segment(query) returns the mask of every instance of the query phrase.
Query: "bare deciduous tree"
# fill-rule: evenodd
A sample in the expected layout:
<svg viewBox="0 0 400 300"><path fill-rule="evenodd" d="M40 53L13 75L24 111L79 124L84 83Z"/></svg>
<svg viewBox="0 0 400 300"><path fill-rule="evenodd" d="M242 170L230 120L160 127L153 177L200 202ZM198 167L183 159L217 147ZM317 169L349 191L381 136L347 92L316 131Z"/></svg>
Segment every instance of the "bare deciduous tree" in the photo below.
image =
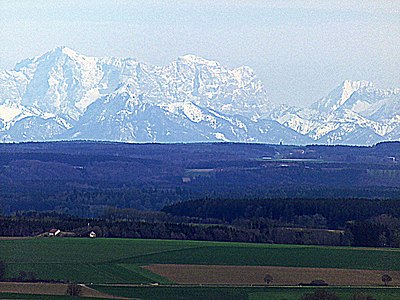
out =
<svg viewBox="0 0 400 300"><path fill-rule="evenodd" d="M266 285L268 285L273 281L273 277L271 275L267 274L266 274L264 278L264 281Z"/></svg>
<svg viewBox="0 0 400 300"><path fill-rule="evenodd" d="M82 287L79 285L75 283L70 283L67 288L66 295L79 297L80 296L81 296L82 291Z"/></svg>
<svg viewBox="0 0 400 300"><path fill-rule="evenodd" d="M5 277L6 271L6 263L4 261L0 261L0 279L3 279Z"/></svg>
<svg viewBox="0 0 400 300"><path fill-rule="evenodd" d="M390 275L386 274L385 273L382 277L382 283L383 281L386 287L391 280L392 282L392 277Z"/></svg>

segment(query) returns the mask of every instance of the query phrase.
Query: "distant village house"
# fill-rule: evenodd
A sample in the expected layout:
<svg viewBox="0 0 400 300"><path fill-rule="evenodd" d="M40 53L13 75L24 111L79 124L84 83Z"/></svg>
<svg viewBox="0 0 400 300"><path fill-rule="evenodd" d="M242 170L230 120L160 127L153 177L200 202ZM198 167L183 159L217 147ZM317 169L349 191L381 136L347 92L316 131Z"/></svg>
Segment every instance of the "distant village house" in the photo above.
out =
<svg viewBox="0 0 400 300"><path fill-rule="evenodd" d="M61 230L57 229L52 229L48 232L48 236L58 236L61 232Z"/></svg>
<svg viewBox="0 0 400 300"><path fill-rule="evenodd" d="M183 183L187 183L191 182L191 178L189 177L182 177L182 181Z"/></svg>

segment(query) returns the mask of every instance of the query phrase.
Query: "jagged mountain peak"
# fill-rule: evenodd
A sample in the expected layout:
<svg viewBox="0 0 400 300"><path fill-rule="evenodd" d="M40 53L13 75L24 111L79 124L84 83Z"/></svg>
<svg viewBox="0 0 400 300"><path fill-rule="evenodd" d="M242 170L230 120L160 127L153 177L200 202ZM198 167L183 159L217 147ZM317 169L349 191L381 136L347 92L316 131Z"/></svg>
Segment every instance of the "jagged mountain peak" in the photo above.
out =
<svg viewBox="0 0 400 300"><path fill-rule="evenodd" d="M31 58L25 59L16 64L14 71L23 71L28 68L33 68L40 64L45 64L49 65L49 67L53 66L58 63L62 64L69 60L75 61L79 61L83 58L87 58L84 56L79 54L75 51L67 47L63 46L61 47L57 47L41 55Z"/></svg>
<svg viewBox="0 0 400 300"><path fill-rule="evenodd" d="M0 137L11 141L85 138L89 139L120 140L132 142L153 141L185 142L196 141L213 141L270 142L305 143L309 142L367 144L387 139L397 139L400 135L400 89L378 90L371 82L346 80L309 108L298 108L288 105L276 106L270 103L264 86L250 67L229 68L215 61L191 54L182 56L164 66L156 66L128 58L102 57L85 56L67 47L58 47L40 56L22 61L13 70L0 72Z"/></svg>
<svg viewBox="0 0 400 300"><path fill-rule="evenodd" d="M372 88L375 86L371 82L363 80L355 81L349 80L345 80L334 89L325 97L324 97L315 103L310 106L317 110L324 112L328 112L335 111L342 107L350 98L354 93L360 90L367 88Z"/></svg>
<svg viewBox="0 0 400 300"><path fill-rule="evenodd" d="M342 86L344 90L357 90L366 87L372 87L374 86L372 82L365 80L352 80L346 79L348 80L344 80L339 86Z"/></svg>
<svg viewBox="0 0 400 300"><path fill-rule="evenodd" d="M387 105L393 102L396 95L400 94L400 90L395 88L393 89L379 89L371 82L363 80L359 81L345 80L327 95L315 103L311 105L311 108L323 113L330 113L346 109L352 110L364 116L370 116L383 105Z"/></svg>
<svg viewBox="0 0 400 300"><path fill-rule="evenodd" d="M364 145L387 139L392 139L396 136L400 136L400 127L399 123L400 111L400 98L397 89L378 89L370 81L356 81L346 80L339 85L326 96L312 105L311 110L301 109L278 109L271 117L286 126L309 136L322 143L347 144L351 144Z"/></svg>
<svg viewBox="0 0 400 300"><path fill-rule="evenodd" d="M372 83L368 81L364 80L356 81L349 80L345 80L339 87L341 91L339 89L339 94L341 93L339 101L332 107L333 111L338 109L345 104L348 99L356 92L362 89L368 88L368 87L372 88L374 87ZM332 92L335 94L336 91Z"/></svg>
<svg viewBox="0 0 400 300"><path fill-rule="evenodd" d="M188 54L178 57L178 62L182 62L187 64L191 64L204 65L211 67L217 67L221 65L216 61L206 59L202 57L191 54Z"/></svg>
<svg viewBox="0 0 400 300"><path fill-rule="evenodd" d="M59 46L50 51L50 52L59 54L63 54L72 57L77 56L78 54L76 51L66 46Z"/></svg>
<svg viewBox="0 0 400 300"><path fill-rule="evenodd" d="M171 134L173 128L187 129L185 140L190 142L190 134L194 134L196 141L215 139L216 136L235 141L245 141L249 140L266 141L271 139L270 133L263 138L267 130L260 127L261 133L249 134L246 129L257 125L250 119L258 119L270 107L264 88L251 69L247 67L232 69L221 65L217 62L194 55L185 55L165 66L155 66L126 58L99 58L82 55L67 47L58 47L40 56L25 60L18 64L11 75L4 74L0 81L0 105L0 118L1 123L0 136L5 136L10 140L53 139L57 137L67 138L81 136L84 131L86 139L104 125L113 133L110 139L118 140L118 129L126 141L147 141L146 129L154 140L161 132L171 141L179 141L179 132ZM231 118L236 115L246 119L242 122ZM288 131L286 136L299 135L294 132ZM170 129L166 131L160 127L167 124ZM299 136L297 141L308 138ZM91 130L83 129L90 125ZM107 138L104 132L103 139Z"/></svg>

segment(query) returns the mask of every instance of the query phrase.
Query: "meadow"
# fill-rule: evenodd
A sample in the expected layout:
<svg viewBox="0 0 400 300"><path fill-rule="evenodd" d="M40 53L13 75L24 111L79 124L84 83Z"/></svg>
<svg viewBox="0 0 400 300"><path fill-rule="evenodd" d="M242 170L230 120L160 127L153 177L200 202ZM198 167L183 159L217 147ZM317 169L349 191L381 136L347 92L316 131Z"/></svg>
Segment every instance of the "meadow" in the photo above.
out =
<svg viewBox="0 0 400 300"><path fill-rule="evenodd" d="M54 280L84 283L100 291L127 297L135 297L146 299L178 299L215 299L297 299L310 288L300 287L285 288L279 287L198 287L183 286L141 267L156 264L174 264L240 266L274 266L308 268L329 268L375 270L383 270L397 274L400 270L400 250L385 248L362 248L307 246L215 242L129 239L49 238L29 238L31 239L0 240L0 257L7 265L6 278L17 278L20 272L34 272L40 280ZM379 295L379 299L390 300L399 298L397 289L378 288L370 290ZM349 299L352 289L337 290L345 299ZM148 287L152 282L157 282L161 285L157 287ZM115 286L111 284L128 284L137 286Z"/></svg>
<svg viewBox="0 0 400 300"><path fill-rule="evenodd" d="M316 288L303 288L296 287L292 288L272 287L113 287L97 286L96 289L106 293L129 298L137 298L145 300L155 299L160 300L191 299L189 300L233 300L280 300L284 299L289 300L299 300L303 294L315 292ZM341 300L352 300L353 294L357 292L372 295L379 300L398 300L400 291L398 289L374 288L326 288L326 290L336 293Z"/></svg>
<svg viewBox="0 0 400 300"><path fill-rule="evenodd" d="M47 295L32 295L28 294L12 293L0 293L0 299L35 299L48 300L46 299L53 300L51 299L57 300L61 300L70 299L73 297L67 296ZM93 300L95 300L95 298L90 298Z"/></svg>
<svg viewBox="0 0 400 300"><path fill-rule="evenodd" d="M213 265L266 266L306 267L400 271L400 249L389 249L307 246L211 242L193 241L123 239L52 238L34 238L20 240L0 240L0 259L7 263L7 278L17 277L20 271L35 272L40 279L51 280L65 280L87 283L147 283L156 281L162 283L170 283L169 281L139 267L152 264L190 264Z"/></svg>

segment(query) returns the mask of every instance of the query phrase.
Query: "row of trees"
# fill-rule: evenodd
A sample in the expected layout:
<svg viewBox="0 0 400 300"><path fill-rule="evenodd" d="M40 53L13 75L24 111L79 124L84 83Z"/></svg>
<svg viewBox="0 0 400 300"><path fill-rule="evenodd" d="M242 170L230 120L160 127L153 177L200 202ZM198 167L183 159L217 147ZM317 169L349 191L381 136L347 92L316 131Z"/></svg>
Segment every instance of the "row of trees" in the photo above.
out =
<svg viewBox="0 0 400 300"><path fill-rule="evenodd" d="M400 201L397 199L363 199L341 198L243 198L239 199L213 198L204 198L206 199L182 202L167 206L161 210L175 216L180 216L195 217L205 219L211 218L231 222L240 219L260 219L262 218L279 221L288 225L317 228L344 228L349 221L364 221L383 214L389 214L395 217L400 217Z"/></svg>
<svg viewBox="0 0 400 300"><path fill-rule="evenodd" d="M229 223L216 219L201 219L190 217L171 216L165 213L118 210L115 214L108 214L102 218L80 218L54 213L25 213L13 216L0 217L0 236L35 236L46 232L52 228L58 228L65 232L70 232L76 236L87 236L90 231L94 230L99 237L155 238L164 239L230 241L267 243L307 244L322 245L344 245L382 247L400 247L400 219L389 215L380 215L364 221L348 222L345 228L338 230L329 230L322 228L325 220L321 215L305 216L296 218L304 225L293 226L293 224L267 218L240 218Z"/></svg>
<svg viewBox="0 0 400 300"><path fill-rule="evenodd" d="M172 217L168 220L165 215L161 214L150 213L147 221L146 214L138 214L144 217L140 219L132 218L119 219L113 218L79 218L57 214L44 214L35 213L6 217L0 217L0 236L35 236L46 232L52 228L57 228L76 236L88 236L89 231L94 231L98 237L147 238L189 240L226 241L268 243L316 244L323 245L348 245L350 241L345 233L340 231L305 229L298 230L291 228L276 227L274 223L267 219L259 220L243 220L235 224L200 223L201 220Z"/></svg>
<svg viewBox="0 0 400 300"><path fill-rule="evenodd" d="M166 207L162 210L169 215L191 218L198 218L202 222L211 220L225 224L229 224L239 229L262 234L267 241L278 243L313 244L324 245L343 245L385 247L400 247L400 201L394 200L346 199L218 199L204 199L179 203ZM325 229L335 229L334 231Z"/></svg>
<svg viewBox="0 0 400 300"><path fill-rule="evenodd" d="M317 279L310 282L309 284L299 283L299 285L318 286L328 286L328 282L327 284L324 280ZM385 286L389 286L387 285L393 280L391 276L387 274L383 274L385 275L382 275L381 279ZM273 281L274 280L272 275L268 274L266 274L264 278L264 281L266 286L270 285Z"/></svg>
<svg viewBox="0 0 400 300"><path fill-rule="evenodd" d="M369 219L364 221L353 222L348 224L347 230L351 235L352 245L357 246L387 247L392 247L396 248L400 247L400 218L391 216L391 215L384 214Z"/></svg>
<svg viewBox="0 0 400 300"><path fill-rule="evenodd" d="M301 298L301 300L338 300L340 299L338 295L335 292L323 290L317 290L317 291L310 293L305 293ZM377 300L376 298L371 295L365 293L361 293L357 292L358 293L354 293L351 297L351 300Z"/></svg>

